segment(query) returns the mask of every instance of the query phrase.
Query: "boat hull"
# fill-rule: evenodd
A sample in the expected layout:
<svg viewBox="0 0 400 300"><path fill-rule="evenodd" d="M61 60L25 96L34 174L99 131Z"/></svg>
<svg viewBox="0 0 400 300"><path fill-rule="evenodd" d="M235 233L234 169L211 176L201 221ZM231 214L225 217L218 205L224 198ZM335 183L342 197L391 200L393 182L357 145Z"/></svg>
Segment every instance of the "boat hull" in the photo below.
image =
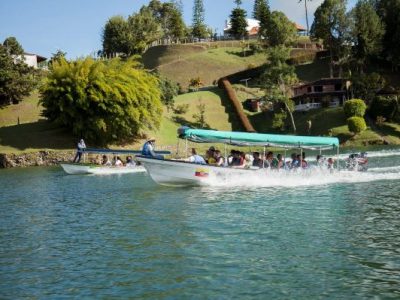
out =
<svg viewBox="0 0 400 300"><path fill-rule="evenodd" d="M169 186L189 186L187 185L201 186L212 185L218 178L218 182L249 175L249 172L254 175L265 171L260 169L254 170L249 170L228 168L206 165L195 164L181 161L156 159L143 157L138 157L136 159L142 163L153 180L159 184Z"/></svg>
<svg viewBox="0 0 400 300"><path fill-rule="evenodd" d="M145 168L141 166L125 167L104 166L90 165L81 164L67 163L62 163L61 166L66 173L71 175L88 174L101 175L120 174L137 173L146 172Z"/></svg>

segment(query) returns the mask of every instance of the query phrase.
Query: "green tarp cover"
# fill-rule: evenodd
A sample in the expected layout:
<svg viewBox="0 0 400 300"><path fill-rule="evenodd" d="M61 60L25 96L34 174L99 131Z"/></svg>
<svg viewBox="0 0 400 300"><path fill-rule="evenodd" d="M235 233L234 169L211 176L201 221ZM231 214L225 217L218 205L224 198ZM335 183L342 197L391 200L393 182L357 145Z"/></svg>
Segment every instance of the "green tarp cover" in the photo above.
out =
<svg viewBox="0 0 400 300"><path fill-rule="evenodd" d="M241 146L272 146L288 148L300 148L311 149L331 149L339 146L339 139L332 137L297 136L289 135L265 134L241 132L234 132L222 131L182 128L179 130L180 138L187 139L194 142L201 143L223 143Z"/></svg>

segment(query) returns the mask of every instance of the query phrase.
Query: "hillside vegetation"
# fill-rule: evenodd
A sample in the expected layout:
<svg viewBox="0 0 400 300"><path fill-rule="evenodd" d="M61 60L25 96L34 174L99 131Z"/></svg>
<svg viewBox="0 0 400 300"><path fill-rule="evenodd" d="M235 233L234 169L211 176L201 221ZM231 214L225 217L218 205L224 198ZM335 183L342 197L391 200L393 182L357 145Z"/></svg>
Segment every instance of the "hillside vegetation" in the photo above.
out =
<svg viewBox="0 0 400 300"><path fill-rule="evenodd" d="M263 65L266 61L266 57L264 53L259 53L251 55L248 51L247 56L243 56L243 50L239 47L210 48L205 46L195 45L174 45L170 46L158 46L150 48L143 56L143 62L145 67L149 69L157 69L161 74L178 83L185 89L188 87L189 79L199 77L205 86L211 85L222 77L247 69Z"/></svg>

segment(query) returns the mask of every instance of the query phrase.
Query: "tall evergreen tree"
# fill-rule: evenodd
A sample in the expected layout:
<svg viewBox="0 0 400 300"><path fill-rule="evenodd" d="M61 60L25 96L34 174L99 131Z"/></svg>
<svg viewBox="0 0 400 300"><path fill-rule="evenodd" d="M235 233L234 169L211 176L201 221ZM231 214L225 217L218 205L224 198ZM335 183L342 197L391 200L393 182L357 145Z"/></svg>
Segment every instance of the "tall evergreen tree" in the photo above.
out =
<svg viewBox="0 0 400 300"><path fill-rule="evenodd" d="M22 47L15 37L9 37L4 40L3 45L7 50L10 55L23 55L24 51Z"/></svg>
<svg viewBox="0 0 400 300"><path fill-rule="evenodd" d="M232 10L232 12L230 16L230 22L231 26L230 33L232 35L237 39L241 39L247 37L248 34L247 29L246 12L245 10L240 8L241 2L240 0L235 0L235 2L237 6L236 8Z"/></svg>
<svg viewBox="0 0 400 300"><path fill-rule="evenodd" d="M378 12L384 24L386 30L383 39L383 55L392 65L396 70L400 65L400 5L400 0L375 0L377 3Z"/></svg>
<svg viewBox="0 0 400 300"><path fill-rule="evenodd" d="M267 0L255 0L253 13L253 17L259 21L260 22L259 33L258 31L259 37L264 37L264 39L267 35L267 30L269 26L270 16L271 14L268 2Z"/></svg>
<svg viewBox="0 0 400 300"><path fill-rule="evenodd" d="M353 9L350 14L352 21L352 37L354 45L355 57L362 71L363 64L372 56L379 54L381 50L382 40L384 29L383 25L370 0L360 0Z"/></svg>
<svg viewBox="0 0 400 300"><path fill-rule="evenodd" d="M339 64L339 76L341 76L342 70L342 66L348 57L350 51L349 34L349 22L346 13L346 0L325 0L317 9L314 15L315 17L310 32L312 39L321 39L326 47L330 52L330 57L331 61L330 66L330 76L333 77L333 68L334 64Z"/></svg>
<svg viewBox="0 0 400 300"><path fill-rule="evenodd" d="M207 28L204 22L205 20L205 12L204 7L203 0L194 0L193 14L192 23L192 35L197 38L204 38L206 35Z"/></svg>

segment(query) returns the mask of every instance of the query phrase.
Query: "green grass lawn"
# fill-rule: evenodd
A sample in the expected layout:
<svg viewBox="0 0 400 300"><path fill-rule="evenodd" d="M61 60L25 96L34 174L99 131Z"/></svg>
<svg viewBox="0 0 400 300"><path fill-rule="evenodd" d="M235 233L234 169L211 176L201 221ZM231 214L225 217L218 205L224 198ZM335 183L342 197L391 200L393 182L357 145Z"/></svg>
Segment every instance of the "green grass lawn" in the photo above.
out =
<svg viewBox="0 0 400 300"><path fill-rule="evenodd" d="M265 53L260 53L252 55L244 56L241 48L237 47L215 48L208 48L199 46L177 45L156 49L150 48L148 53L144 55L144 66L151 69L157 66L160 73L181 84L182 87L187 88L191 78L200 77L204 85L211 85L222 77L244 70L265 64L266 58Z"/></svg>

